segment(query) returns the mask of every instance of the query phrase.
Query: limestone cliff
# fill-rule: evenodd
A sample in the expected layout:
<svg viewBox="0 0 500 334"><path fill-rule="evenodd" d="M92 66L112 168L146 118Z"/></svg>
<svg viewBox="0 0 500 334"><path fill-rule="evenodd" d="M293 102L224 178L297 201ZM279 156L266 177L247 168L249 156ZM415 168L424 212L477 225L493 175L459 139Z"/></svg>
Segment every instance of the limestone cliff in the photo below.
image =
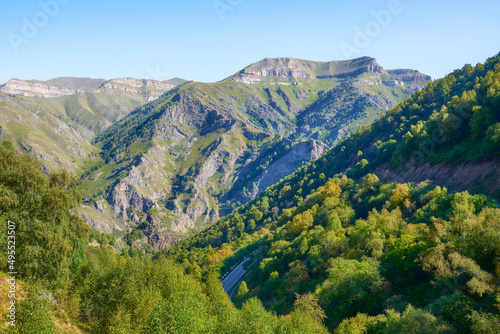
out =
<svg viewBox="0 0 500 334"><path fill-rule="evenodd" d="M137 95L141 95L149 101L155 100L164 93L174 88L176 86L171 84L154 80L150 80L130 78L119 78L110 80L102 84L103 85L94 92L99 93L103 93L109 91L120 91L125 93L129 93Z"/></svg>
<svg viewBox="0 0 500 334"><path fill-rule="evenodd" d="M33 80L27 81L16 79L11 79L6 83L2 86L0 86L0 91L4 93L11 94L34 97L40 97L49 98L65 96L77 94L79 92L75 89L68 89L68 88L51 85L44 82L38 81Z"/></svg>
<svg viewBox="0 0 500 334"><path fill-rule="evenodd" d="M164 93L174 88L177 82L185 82L181 79L172 80L172 82L130 78L120 78L107 81L103 79L79 78L63 77L65 78L56 78L46 81L12 79L0 86L0 91L7 94L18 95L31 97L54 98L86 93L102 93L119 92L126 93L142 97L149 101L155 100Z"/></svg>

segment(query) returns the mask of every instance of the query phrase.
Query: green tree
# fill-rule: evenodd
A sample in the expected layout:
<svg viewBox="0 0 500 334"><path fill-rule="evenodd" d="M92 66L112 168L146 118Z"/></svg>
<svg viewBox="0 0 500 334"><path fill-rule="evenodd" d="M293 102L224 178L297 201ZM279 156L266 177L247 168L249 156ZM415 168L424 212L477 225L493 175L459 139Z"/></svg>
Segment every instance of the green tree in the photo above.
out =
<svg viewBox="0 0 500 334"><path fill-rule="evenodd" d="M473 109L473 116L470 122L471 133L472 135L472 139L477 139L486 135L486 132L491 125L494 124L496 119L494 111L490 107L475 106Z"/></svg>
<svg viewBox="0 0 500 334"><path fill-rule="evenodd" d="M394 190L390 199L390 201L394 206L399 207L402 209L407 209L410 207L411 193L408 184L401 184L395 189Z"/></svg>
<svg viewBox="0 0 500 334"><path fill-rule="evenodd" d="M32 287L28 287L25 298L18 304L18 308L16 312L16 322L15 333L23 334L25 333L29 334L33 333L40 334L50 334L57 333L54 321L50 315L52 314L52 308L49 301L43 298L37 293L36 293Z"/></svg>
<svg viewBox="0 0 500 334"><path fill-rule="evenodd" d="M292 234L298 234L305 230L309 228L313 225L314 219L312 215L308 210L303 213L295 215L292 221L287 223L286 225L286 229Z"/></svg>
<svg viewBox="0 0 500 334"><path fill-rule="evenodd" d="M249 290L245 281L242 281L238 289L237 296L237 298L242 299L248 294Z"/></svg>
<svg viewBox="0 0 500 334"><path fill-rule="evenodd" d="M309 275L307 271L307 267L299 259L289 264L290 269L286 275L285 278L290 290L296 289L300 284L309 280Z"/></svg>
<svg viewBox="0 0 500 334"><path fill-rule="evenodd" d="M315 294L311 293L303 294L305 295L300 295L296 293L295 295L296 299L294 303L294 311L300 313L306 314L316 322L321 324L326 317L325 313L318 303L318 298Z"/></svg>
<svg viewBox="0 0 500 334"><path fill-rule="evenodd" d="M88 227L74 211L79 203L80 196L76 189L76 179L67 172L55 172L49 178L41 172L40 165L29 156L19 155L10 149L0 146L0 222L4 227L9 220L15 223L16 241L19 246L16 255L17 265L23 268L22 274L26 277L30 277L42 280L54 286L65 287L69 282L71 268L75 269L82 260L83 255L82 250L88 235ZM1 246L6 248L5 239L0 238Z"/></svg>
<svg viewBox="0 0 500 334"><path fill-rule="evenodd" d="M381 332L384 334L398 334L402 333L415 334L436 334L454 333L453 329L448 324L432 315L432 314L423 310L415 309L411 305L401 314L391 310L387 312L387 323L386 328Z"/></svg>

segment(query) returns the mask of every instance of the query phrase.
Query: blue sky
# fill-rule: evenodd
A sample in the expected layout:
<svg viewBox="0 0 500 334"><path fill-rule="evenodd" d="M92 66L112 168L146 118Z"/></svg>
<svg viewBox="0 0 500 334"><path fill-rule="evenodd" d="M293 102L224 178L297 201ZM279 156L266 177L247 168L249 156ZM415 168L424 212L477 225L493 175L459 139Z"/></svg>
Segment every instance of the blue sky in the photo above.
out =
<svg viewBox="0 0 500 334"><path fill-rule="evenodd" d="M329 0L272 0L187 0L181 1L133 0L21 0L0 3L0 83L12 78L45 80L60 76L72 76L110 79L120 77L154 78L164 80L176 76L192 80L208 82L220 80L265 57L292 57L322 61L368 56L375 57L384 68L414 68L438 78L467 63L476 64L500 52L500 4L498 0L455 1L405 0ZM386 14L381 22L375 19L373 12Z"/></svg>

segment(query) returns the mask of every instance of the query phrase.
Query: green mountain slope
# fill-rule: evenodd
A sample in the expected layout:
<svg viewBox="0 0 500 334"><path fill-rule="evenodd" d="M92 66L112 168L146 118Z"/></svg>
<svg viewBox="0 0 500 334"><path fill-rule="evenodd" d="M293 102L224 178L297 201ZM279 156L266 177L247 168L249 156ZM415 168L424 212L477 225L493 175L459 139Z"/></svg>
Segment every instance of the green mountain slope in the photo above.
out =
<svg viewBox="0 0 500 334"><path fill-rule="evenodd" d="M119 256L110 248L88 243L89 228L75 213L81 196L76 190L76 179L66 172L55 172L49 177L41 172L39 164L32 157L16 153L9 142L3 141L0 148L0 247L10 250L9 257L5 256L0 259L1 292L0 304L6 306L0 310L1 319L0 330L5 334L38 333L167 333L172 331L182 333L241 333L249 330L255 333L328 333L313 309L318 307L316 300L304 296L304 300L296 304L294 312L286 316L278 316L265 310L257 298L246 303L242 309L237 309L225 293L216 275L212 275L202 282L198 273L186 274L183 267L167 259L153 261L147 256L132 258ZM6 308L15 309L15 314ZM9 326L7 319L14 324ZM11 274L15 270L20 273Z"/></svg>
<svg viewBox="0 0 500 334"><path fill-rule="evenodd" d="M59 114L53 114L29 98L7 95L0 92L0 139L5 140L10 140L20 149L28 152L40 160L46 170L57 170L63 167L78 173L87 162L98 157L99 150L91 144L93 133L88 129L73 122Z"/></svg>
<svg viewBox="0 0 500 334"><path fill-rule="evenodd" d="M14 141L15 146L32 154L40 159L47 170L67 169L78 174L95 162L100 149L92 144L93 138L133 110L150 101L156 99L165 92L173 88L172 84L146 80L140 80L128 78L111 80L82 78L57 78L48 81L24 80L13 79L0 87L1 108L0 113L1 139Z"/></svg>
<svg viewBox="0 0 500 334"><path fill-rule="evenodd" d="M498 270L500 214L497 201L483 193L498 197L498 170L480 167L485 163L498 163L500 149L497 130L500 124L500 54L475 67L467 66L431 84L391 110L371 125L361 128L329 151L319 160L309 163L276 185L267 189L255 200L243 206L211 227L163 252L188 265L225 272L251 251L258 249L264 257L259 266L248 279L248 297L258 296L267 308L283 313L289 312L293 303L293 294L315 293L326 316L329 329L338 333L349 333L361 329L367 333L400 332L413 327L439 333L470 333L497 332L500 317L497 305L499 282ZM474 183L475 196L465 192L449 193L446 188L436 187L432 182L408 183L413 175L404 173L421 164L428 167L432 162L435 169L468 163L462 175L472 180L449 183L461 179L450 176L437 180L461 192ZM401 183L383 184L374 173L385 172L388 179L399 175ZM428 145L431 140L435 142L430 151ZM426 176L433 177L432 170Z"/></svg>
<svg viewBox="0 0 500 334"><path fill-rule="evenodd" d="M125 230L136 227L146 220L144 231L156 250L177 242L179 236L193 230L200 230L218 220L220 213L226 214L239 203L245 203L307 162L318 158L326 148L325 144L333 144L358 127L375 119L389 108L427 84L431 78L416 71L405 70L406 76L385 71L373 58L365 57L349 61L319 63L289 58L267 59L252 65L220 82L211 84L192 82L186 83L164 95L159 99L134 111L96 138L95 143L101 147L103 161L84 176L81 191L91 199L82 210L90 224L108 233L114 228ZM111 212L115 221L110 229L108 220ZM397 85L390 84L387 80L398 81Z"/></svg>

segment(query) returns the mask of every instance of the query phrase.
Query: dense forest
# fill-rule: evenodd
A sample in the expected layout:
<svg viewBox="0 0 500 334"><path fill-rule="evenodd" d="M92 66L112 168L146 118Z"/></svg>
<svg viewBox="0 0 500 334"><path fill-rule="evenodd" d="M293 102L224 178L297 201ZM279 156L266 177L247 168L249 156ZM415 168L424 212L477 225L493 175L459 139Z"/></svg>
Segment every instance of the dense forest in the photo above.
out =
<svg viewBox="0 0 500 334"><path fill-rule="evenodd" d="M412 333L402 329L419 327L415 333L476 333L500 331L497 305L498 275L498 258L500 250L500 209L484 195L471 195L466 192L450 194L446 190L427 184L381 184L375 175L368 173L359 184L346 177L332 179L309 195L297 206L287 209L275 220L248 239L258 243L264 258L245 284L245 293L240 294L238 302L243 302L248 298L258 297L266 308L284 315L292 308L296 295L313 294L325 313L325 325L339 333L352 333L363 328L370 333ZM183 253L179 257L194 258L195 254ZM217 251L208 258L213 261L221 252ZM202 265L206 265L203 257L198 257ZM245 245L243 240L234 247ZM206 249L200 249L201 254L206 254Z"/></svg>
<svg viewBox="0 0 500 334"><path fill-rule="evenodd" d="M323 158L308 164L204 231L152 256L139 253L116 253L104 237L89 229L75 213L81 197L76 190L76 179L65 172L43 175L38 163L28 156L16 153L9 142L3 142L0 151L0 248L7 249L7 221L16 222L16 266L22 274L17 277L20 295L16 310L17 326L2 329L14 333L415 333L500 333L500 212L497 193L490 196L465 192L452 193L429 182L384 184L373 172L379 167L396 168L404 163L474 161L499 157L500 147L500 55L476 66L467 66L435 82L394 108L371 125L363 127L326 153ZM218 280L234 264L255 250L263 258L245 280L232 302ZM1 257L0 271L8 272L8 257ZM101 245L89 245L95 238Z"/></svg>

